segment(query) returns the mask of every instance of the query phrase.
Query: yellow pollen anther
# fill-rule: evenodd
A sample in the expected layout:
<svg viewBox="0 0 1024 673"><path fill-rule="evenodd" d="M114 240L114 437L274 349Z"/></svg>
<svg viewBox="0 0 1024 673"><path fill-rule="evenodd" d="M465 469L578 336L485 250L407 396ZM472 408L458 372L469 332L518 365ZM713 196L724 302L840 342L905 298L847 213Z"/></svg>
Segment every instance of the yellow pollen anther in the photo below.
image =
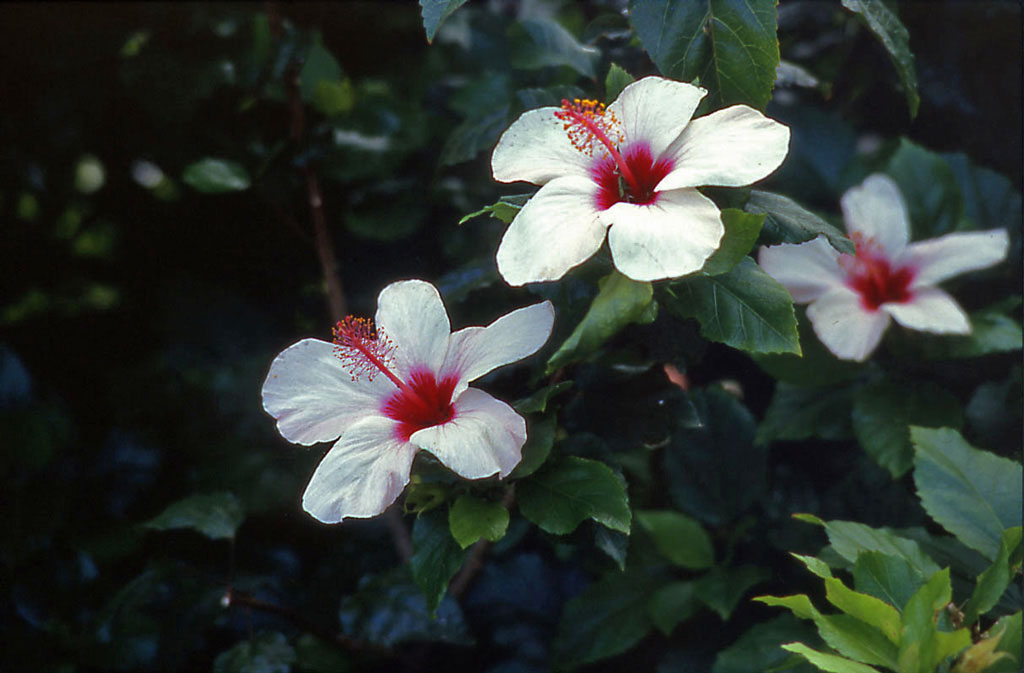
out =
<svg viewBox="0 0 1024 673"><path fill-rule="evenodd" d="M371 382L378 373L383 373L393 379L394 375L388 370L395 347L385 334L376 330L372 320L350 315L337 323L333 330L334 355L339 358L351 375L353 382L364 374Z"/></svg>
<svg viewBox="0 0 1024 673"><path fill-rule="evenodd" d="M555 112L555 117L563 122L563 128L574 148L588 156L593 156L595 147L599 147L608 152L623 141L623 136L620 123L613 112L608 112L604 103L591 99L582 99L576 98L571 101L563 99L561 109Z"/></svg>

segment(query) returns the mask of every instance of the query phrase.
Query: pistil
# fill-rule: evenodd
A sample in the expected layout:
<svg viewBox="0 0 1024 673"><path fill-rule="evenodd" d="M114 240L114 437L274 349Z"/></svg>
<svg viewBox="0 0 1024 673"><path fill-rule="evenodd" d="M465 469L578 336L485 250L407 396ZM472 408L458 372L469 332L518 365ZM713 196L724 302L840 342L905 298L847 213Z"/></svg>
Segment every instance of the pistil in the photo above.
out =
<svg viewBox="0 0 1024 673"><path fill-rule="evenodd" d="M561 109L555 113L555 117L563 121L563 128L568 134L571 142L576 149L591 156L594 140L598 141L613 159L620 175L626 183L632 193L642 192L640 185L618 148L617 143L609 136L609 131L617 131L617 121L613 114L606 112L605 104L589 99L575 99L571 102L563 98Z"/></svg>

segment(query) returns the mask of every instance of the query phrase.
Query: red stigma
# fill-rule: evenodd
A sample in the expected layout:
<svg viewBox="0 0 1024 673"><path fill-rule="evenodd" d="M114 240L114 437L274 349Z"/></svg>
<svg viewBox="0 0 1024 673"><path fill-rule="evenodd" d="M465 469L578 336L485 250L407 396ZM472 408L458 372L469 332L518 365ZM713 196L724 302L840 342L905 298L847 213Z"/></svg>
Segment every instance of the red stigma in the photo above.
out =
<svg viewBox="0 0 1024 673"><path fill-rule="evenodd" d="M608 157L591 168L592 179L600 186L596 195L597 209L604 210L619 202L626 202L641 205L649 205L655 201L657 194L654 190L658 184L672 169L672 162L664 158L654 162L649 147L645 144L634 144L623 152L623 158L635 180L635 186L626 183L621 177L621 173L615 162Z"/></svg>
<svg viewBox="0 0 1024 673"><path fill-rule="evenodd" d="M855 245L855 255L840 255L839 265L847 273L846 284L860 295L862 305L866 310L875 311L884 303L902 303L912 300L913 294L909 287L915 275L915 270L911 267L893 268L878 244L871 238L866 238L858 231L852 235Z"/></svg>
<svg viewBox="0 0 1024 673"><path fill-rule="evenodd" d="M400 383L388 367L395 347L386 336L376 330L372 320L349 315L337 323L333 330L334 355L340 359L355 381L365 375L370 382L381 371L401 387Z"/></svg>
<svg viewBox="0 0 1024 673"><path fill-rule="evenodd" d="M448 377L438 381L434 373L426 370L412 372L408 385L395 393L385 402L382 412L385 416L398 422L396 429L397 437L403 441L408 441L412 434L422 429L446 423L454 417L455 411L452 401L452 394L457 382L456 377Z"/></svg>
<svg viewBox="0 0 1024 673"><path fill-rule="evenodd" d="M604 104L592 99L575 99L571 102L563 98L561 108L553 114L563 123L563 127L573 147L587 156L593 157L595 148L602 147L606 155L605 160L610 159L627 188L634 193L643 192L643 187L634 175L630 165L620 152L618 147L625 139L620 123L613 112L608 112Z"/></svg>

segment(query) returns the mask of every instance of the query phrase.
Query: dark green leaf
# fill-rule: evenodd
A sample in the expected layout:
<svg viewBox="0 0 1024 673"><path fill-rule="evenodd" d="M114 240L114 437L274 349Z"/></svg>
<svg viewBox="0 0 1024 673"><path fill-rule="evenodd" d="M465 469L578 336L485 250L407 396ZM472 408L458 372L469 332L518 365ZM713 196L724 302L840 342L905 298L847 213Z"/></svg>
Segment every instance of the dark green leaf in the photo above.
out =
<svg viewBox="0 0 1024 673"><path fill-rule="evenodd" d="M964 154L943 154L942 157L953 171L963 199L965 213L977 229L1005 228L1011 232L1020 232L1023 216L1021 195L1009 179L991 170L974 165Z"/></svg>
<svg viewBox="0 0 1024 673"><path fill-rule="evenodd" d="M829 440L845 439L851 436L850 413L854 391L846 384L831 386L799 386L779 381L776 387L772 400L758 429L756 440L759 444L766 444L778 440L798 440L816 437Z"/></svg>
<svg viewBox="0 0 1024 673"><path fill-rule="evenodd" d="M978 576L975 589L969 601L964 609L964 624L971 625L980 617L996 606L1006 589L1013 575L1011 556L1020 548L1022 536L1022 526L1016 526L1004 530L999 551L992 565Z"/></svg>
<svg viewBox="0 0 1024 673"><path fill-rule="evenodd" d="M763 110L771 95L779 59L775 0L708 0L699 3L688 0L631 0L630 5L630 20L641 43L663 76L689 82L699 77L701 85L708 89L712 104L716 108L738 103L744 103Z"/></svg>
<svg viewBox="0 0 1024 673"><path fill-rule="evenodd" d="M296 657L296 669L304 673L353 673L356 669L355 665L350 657L325 641L309 634L304 634L298 638L295 645Z"/></svg>
<svg viewBox="0 0 1024 673"><path fill-rule="evenodd" d="M936 614L946 606L953 597L948 567L933 574L928 580L908 601L902 616L902 628L899 653L901 673L934 673L937 665L945 658L957 653L971 644L970 631L965 628L950 632L937 630Z"/></svg>
<svg viewBox="0 0 1024 673"><path fill-rule="evenodd" d="M223 539L232 538L245 517L241 504L231 492L193 495L168 506L162 513L144 524L147 528L163 530L187 528L195 530L212 539Z"/></svg>
<svg viewBox="0 0 1024 673"><path fill-rule="evenodd" d="M807 664L803 664L796 668L783 665L790 656L780 647L785 643L791 643L795 641L812 641L816 638L814 630L791 614L785 613L771 620L754 625L735 642L717 654L712 673L750 673L754 671L763 671L784 670L788 673L806 673L811 670Z"/></svg>
<svg viewBox="0 0 1024 673"><path fill-rule="evenodd" d="M628 324L648 320L653 299L653 290L650 283L633 281L616 270L600 280L598 293L584 317L566 340L548 360L545 374L550 374L561 367L583 359L601 347L603 343Z"/></svg>
<svg viewBox="0 0 1024 673"><path fill-rule="evenodd" d="M245 168L238 163L226 160L208 157L191 164L183 171L182 178L184 182L200 192L213 194L247 190L251 183L249 175Z"/></svg>
<svg viewBox="0 0 1024 673"><path fill-rule="evenodd" d="M886 171L898 185L906 203L912 226L911 239L915 241L937 237L961 228L964 211L962 196L952 169L939 155L923 148L904 138L888 163Z"/></svg>
<svg viewBox="0 0 1024 673"><path fill-rule="evenodd" d="M514 68L532 70L554 66L569 66L581 74L593 79L597 77L596 68L600 58L600 51L596 48L580 44L567 30L555 20L546 18L525 18L511 26L509 33L511 48L509 59Z"/></svg>
<svg viewBox="0 0 1024 673"><path fill-rule="evenodd" d="M448 518L443 510L436 509L420 515L415 521L412 532L413 554L410 560L410 566L414 580L425 596L427 609L431 614L435 613L446 591L450 580L462 565L466 552L452 536L449 530Z"/></svg>
<svg viewBox="0 0 1024 673"><path fill-rule="evenodd" d="M648 613L652 622L664 635L669 636L680 622L688 619L701 609L701 604L695 594L694 581L682 581L668 584L658 589L650 599L648 606Z"/></svg>
<svg viewBox="0 0 1024 673"><path fill-rule="evenodd" d="M802 310L798 314L798 331L802 354L798 355L788 353L778 354L755 353L750 355L760 368L781 382L806 386L824 386L849 380L857 377L865 372L866 366L862 363L838 359L821 343Z"/></svg>
<svg viewBox="0 0 1024 673"><path fill-rule="evenodd" d="M854 396L852 415L853 429L860 445L877 463L889 471L893 478L901 477L913 464L914 451L910 441L910 425L932 427L945 426L959 429L963 423L963 413L957 400L951 393L934 386L904 385L885 380L859 387Z"/></svg>
<svg viewBox="0 0 1024 673"><path fill-rule="evenodd" d="M586 588L584 592L566 603L554 644L554 657L557 668L573 668L624 652L635 644L651 630L651 622L646 608L657 583L646 574L613 572L604 579Z"/></svg>
<svg viewBox="0 0 1024 673"><path fill-rule="evenodd" d="M804 208L786 196L757 190L752 190L744 208L747 212L765 215L763 234L765 242L772 245L782 243L799 243L811 240L820 235L825 235L832 246L841 252L852 254L854 250L853 242L838 229L820 217Z"/></svg>
<svg viewBox="0 0 1024 673"><path fill-rule="evenodd" d="M828 522L822 521L813 515L793 515L799 519L824 526L833 549L842 557L852 564L856 562L858 555L865 551L877 551L903 559L917 572L926 577L931 576L939 569L938 565L924 552L916 541L901 536L888 529L877 529L858 522L833 520Z"/></svg>
<svg viewBox="0 0 1024 673"><path fill-rule="evenodd" d="M770 574L764 569L750 564L733 568L716 567L695 581L696 596L706 605L720 616L723 620L727 620L746 592L752 587L768 579Z"/></svg>
<svg viewBox="0 0 1024 673"><path fill-rule="evenodd" d="M483 500L471 495L465 494L456 499L449 511L448 521L451 535L464 550L481 538L496 542L504 536L509 523L509 513L505 506L498 502Z"/></svg>
<svg viewBox="0 0 1024 673"><path fill-rule="evenodd" d="M541 413L546 413L548 401L573 386L572 381L561 381L561 382L544 387L528 397L520 400L514 403L513 406L520 414Z"/></svg>
<svg viewBox="0 0 1024 673"><path fill-rule="evenodd" d="M456 164L473 159L483 150L493 148L502 132L508 124L509 108L507 106L485 112L478 116L467 119L454 129L443 146L439 160L440 165L444 166Z"/></svg>
<svg viewBox="0 0 1024 673"><path fill-rule="evenodd" d="M249 640L240 642L230 649L218 655L213 664L213 673L290 673L292 664L296 661L295 651L288 643L284 635L278 632L264 632Z"/></svg>
<svg viewBox="0 0 1024 673"><path fill-rule="evenodd" d="M520 479L533 473L544 464L550 454L554 441L557 429L557 418L553 413L541 418L529 420L527 440L523 447L521 460L510 475L512 479Z"/></svg>
<svg viewBox="0 0 1024 673"><path fill-rule="evenodd" d="M785 288L767 274L751 258L745 258L728 273L717 276L694 275L673 283L667 288L671 299L667 307L682 318L695 318L700 322L702 335L709 340L721 342L733 347L755 352L780 352L801 353L792 298Z"/></svg>
<svg viewBox="0 0 1024 673"><path fill-rule="evenodd" d="M857 591L874 596L901 610L909 599L924 583L925 577L904 558L887 554L882 552L868 550L858 554L853 570L854 581Z"/></svg>
<svg viewBox="0 0 1024 673"><path fill-rule="evenodd" d="M450 17L452 13L464 4L468 0L419 0L421 10L421 14L428 43L432 43L438 30L445 20Z"/></svg>
<svg viewBox="0 0 1024 673"><path fill-rule="evenodd" d="M842 0L842 5L857 14L882 43L892 60L904 87L911 118L916 117L920 101L920 97L917 90L917 82L913 55L910 51L908 31L900 21L896 13L882 0Z"/></svg>
<svg viewBox="0 0 1024 673"><path fill-rule="evenodd" d="M720 275L731 270L750 252L757 240L765 219L764 215L745 213L739 209L728 208L721 211L721 218L725 228L725 233L718 249L705 262L701 272L710 276Z"/></svg>
<svg viewBox="0 0 1024 673"><path fill-rule="evenodd" d="M324 47L318 35L305 55L305 59L299 75L300 81L300 89L302 100L308 103L314 102L318 87L321 82L335 83L341 81L343 72L335 57Z"/></svg>
<svg viewBox="0 0 1024 673"><path fill-rule="evenodd" d="M911 438L916 451L914 481L923 506L930 516L969 547L977 550L991 561L998 556L1004 529L1021 525L1022 471L1020 463L971 447L956 430L911 427Z"/></svg>
<svg viewBox="0 0 1024 673"><path fill-rule="evenodd" d="M445 596L436 610L429 610L425 594L410 580L408 566L403 566L385 574L364 578L356 592L343 598L339 610L339 620L344 634L387 648L403 642L421 641L468 645L473 643L459 606L450 596Z"/></svg>
<svg viewBox="0 0 1024 673"><path fill-rule="evenodd" d="M1001 618L989 631L990 637L998 640L991 652L991 657L982 661L988 665L981 669L986 673L1019 673L1022 660L1022 613L1019 611L1012 615Z"/></svg>
<svg viewBox="0 0 1024 673"><path fill-rule="evenodd" d="M608 73L605 80L605 100L609 102L615 100L625 87L636 79L620 66L613 62L610 66Z"/></svg>
<svg viewBox="0 0 1024 673"><path fill-rule="evenodd" d="M517 495L520 512L528 519L547 532L560 535L572 532L583 520L590 518L612 529L625 533L630 531L631 513L624 484L605 463L573 456L549 464L528 478L517 482Z"/></svg>
<svg viewBox="0 0 1024 673"><path fill-rule="evenodd" d="M652 510L637 510L636 519L651 536L659 552L672 563L687 569L703 569L711 567L714 562L714 550L710 537L701 524L695 520L678 512L667 510L658 511Z"/></svg>
<svg viewBox="0 0 1024 673"><path fill-rule="evenodd" d="M712 526L719 526L734 520L762 497L766 489L767 449L753 444L755 425L752 415L739 400L718 387L694 392L691 399L700 421L700 426L679 428L674 431L664 456L664 466L670 495L677 508L690 514ZM741 464L745 466L741 471L734 468Z"/></svg>

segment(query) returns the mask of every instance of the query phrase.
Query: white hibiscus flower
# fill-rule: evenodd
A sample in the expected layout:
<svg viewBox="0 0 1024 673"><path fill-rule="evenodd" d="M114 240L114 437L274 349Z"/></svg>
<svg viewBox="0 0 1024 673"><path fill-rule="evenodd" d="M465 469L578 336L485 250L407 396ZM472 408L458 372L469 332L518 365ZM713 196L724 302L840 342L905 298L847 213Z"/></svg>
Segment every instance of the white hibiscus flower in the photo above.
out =
<svg viewBox="0 0 1024 673"><path fill-rule="evenodd" d="M559 279L571 268L584 262L600 248L607 233L613 261L618 270L634 280L647 281L675 277L697 271L719 246L724 230L716 204L696 190L697 186L745 186L767 176L779 166L788 152L789 129L744 105L735 105L691 121L697 105L707 92L697 86L648 76L627 86L608 108L592 100L563 101L562 108L546 107L525 112L503 133L492 155L493 178L501 182L526 181L543 186L518 214L503 237L497 253L498 272L512 285Z"/></svg>
<svg viewBox="0 0 1024 673"><path fill-rule="evenodd" d="M989 267L1005 259L1009 241L1005 230L945 234L941 237L909 244L909 223L906 207L896 184L885 175L875 173L843 195L841 202L846 228L856 246L855 255L839 254L822 236L801 244L784 244L761 249L758 263L790 292L797 303L809 303L807 315L820 341L839 358L864 361L877 346L892 318L906 328L933 333L969 335L971 328L967 316L953 298L935 285L942 281L965 272Z"/></svg>
<svg viewBox="0 0 1024 673"><path fill-rule="evenodd" d="M278 430L289 441L305 445L338 439L316 469L303 496L303 508L320 521L333 524L349 517L373 517L393 503L409 481L414 454L424 448L455 472L466 479L507 476L519 462L526 437L525 421L510 406L467 384L494 369L529 356L546 343L555 317L551 303L546 301L505 315L486 327L470 327L451 333L449 319L437 290L427 282L411 280L393 283L380 292L375 322L349 317L336 326L334 343L308 338L288 347L274 359L262 391L264 409L277 420Z"/></svg>

